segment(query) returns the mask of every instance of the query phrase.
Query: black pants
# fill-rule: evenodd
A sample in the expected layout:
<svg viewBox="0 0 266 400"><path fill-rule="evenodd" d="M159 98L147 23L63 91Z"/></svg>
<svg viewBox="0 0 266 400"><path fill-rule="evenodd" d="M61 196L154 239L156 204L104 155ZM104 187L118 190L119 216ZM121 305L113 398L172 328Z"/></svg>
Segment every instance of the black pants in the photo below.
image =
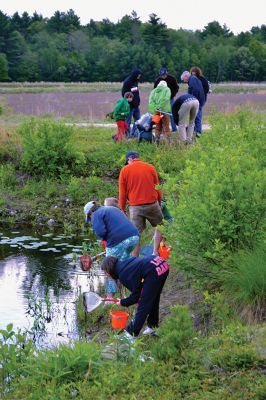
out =
<svg viewBox="0 0 266 400"><path fill-rule="evenodd" d="M159 308L160 296L164 285L168 275L169 274L169 270L158 276L155 268L146 276L144 282L136 313L134 320L130 323L126 329L131 335L137 336L142 328L146 320L149 327L153 328L158 326L159 320Z"/></svg>

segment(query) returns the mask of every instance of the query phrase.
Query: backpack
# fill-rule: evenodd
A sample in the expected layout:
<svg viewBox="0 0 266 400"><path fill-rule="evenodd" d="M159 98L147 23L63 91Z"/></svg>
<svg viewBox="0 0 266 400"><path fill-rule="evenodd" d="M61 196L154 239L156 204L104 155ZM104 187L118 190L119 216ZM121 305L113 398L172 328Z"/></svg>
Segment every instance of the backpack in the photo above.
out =
<svg viewBox="0 0 266 400"><path fill-rule="evenodd" d="M137 135L139 144L142 140L147 141L150 143L152 143L153 139L152 131L153 123L152 118L152 114L148 112L147 112L138 120L136 121Z"/></svg>

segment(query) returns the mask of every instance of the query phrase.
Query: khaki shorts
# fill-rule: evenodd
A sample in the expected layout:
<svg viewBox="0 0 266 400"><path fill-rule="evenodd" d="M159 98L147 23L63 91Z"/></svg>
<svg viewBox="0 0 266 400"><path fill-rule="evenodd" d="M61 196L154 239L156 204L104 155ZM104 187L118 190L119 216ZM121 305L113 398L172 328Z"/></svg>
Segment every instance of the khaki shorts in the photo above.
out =
<svg viewBox="0 0 266 400"><path fill-rule="evenodd" d="M130 218L133 223L138 229L140 233L146 228L146 220L148 220L153 227L157 227L156 226L161 224L163 220L163 216L161 208L158 202L154 202L156 203L146 205L130 206L129 207Z"/></svg>

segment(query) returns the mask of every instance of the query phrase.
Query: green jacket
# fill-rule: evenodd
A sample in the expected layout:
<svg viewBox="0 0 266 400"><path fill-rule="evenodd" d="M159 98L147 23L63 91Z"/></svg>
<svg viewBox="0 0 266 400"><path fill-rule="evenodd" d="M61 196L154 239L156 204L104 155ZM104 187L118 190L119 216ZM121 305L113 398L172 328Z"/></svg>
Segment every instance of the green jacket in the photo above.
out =
<svg viewBox="0 0 266 400"><path fill-rule="evenodd" d="M156 88L152 90L150 95L149 98L148 111L153 114L158 110L163 111L161 112L166 112L170 113L171 111L171 107L170 102L171 92L169 88L170 87L161 86L157 86Z"/></svg>
<svg viewBox="0 0 266 400"><path fill-rule="evenodd" d="M125 98L121 98L116 104L113 112L115 121L120 120L126 120L130 113L130 107L128 102ZM120 114L123 113L123 115Z"/></svg>

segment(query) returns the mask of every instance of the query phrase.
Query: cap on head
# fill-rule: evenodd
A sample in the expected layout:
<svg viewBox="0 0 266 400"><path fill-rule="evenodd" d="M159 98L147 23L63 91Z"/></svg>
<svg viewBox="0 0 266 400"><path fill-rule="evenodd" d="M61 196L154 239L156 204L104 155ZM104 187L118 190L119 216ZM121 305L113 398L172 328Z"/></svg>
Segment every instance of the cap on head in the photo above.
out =
<svg viewBox="0 0 266 400"><path fill-rule="evenodd" d="M161 68L159 72L159 75L162 76L169 74L168 73L167 69L164 67L165 68Z"/></svg>
<svg viewBox="0 0 266 400"><path fill-rule="evenodd" d="M185 71L181 74L180 79L183 81L186 76L190 76L190 72L189 71Z"/></svg>
<svg viewBox="0 0 266 400"><path fill-rule="evenodd" d="M135 151L129 151L128 153L127 151L126 158L126 163L125 165L129 164L128 163L129 158L136 159L140 158L139 157L139 153Z"/></svg>
<svg viewBox="0 0 266 400"><path fill-rule="evenodd" d="M88 216L91 210L95 204L95 202L93 201L91 201L87 203L84 207L85 220L86 222L90 222L91 219L90 216Z"/></svg>

